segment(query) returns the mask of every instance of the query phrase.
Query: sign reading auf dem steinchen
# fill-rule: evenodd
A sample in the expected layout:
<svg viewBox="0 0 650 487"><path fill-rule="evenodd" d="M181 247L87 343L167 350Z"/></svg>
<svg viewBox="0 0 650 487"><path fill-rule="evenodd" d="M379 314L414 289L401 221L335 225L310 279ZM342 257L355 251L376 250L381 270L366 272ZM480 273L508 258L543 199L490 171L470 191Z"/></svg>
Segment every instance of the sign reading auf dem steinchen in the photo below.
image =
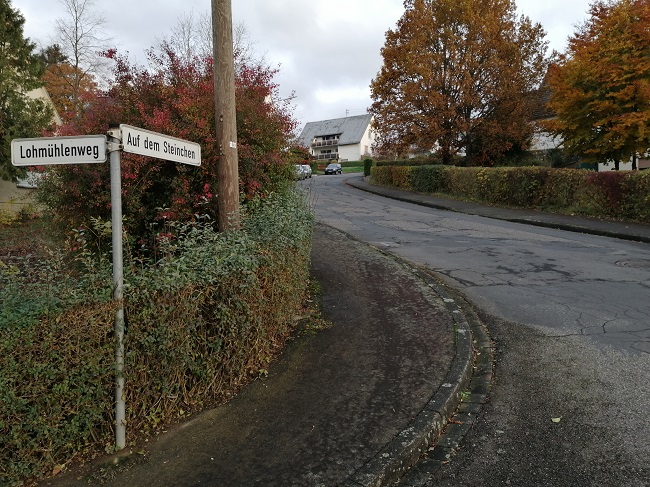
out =
<svg viewBox="0 0 650 487"><path fill-rule="evenodd" d="M170 136L131 126L121 123L120 128L122 135L122 141L123 151L156 158L197 166L201 166L201 148L199 144Z"/></svg>

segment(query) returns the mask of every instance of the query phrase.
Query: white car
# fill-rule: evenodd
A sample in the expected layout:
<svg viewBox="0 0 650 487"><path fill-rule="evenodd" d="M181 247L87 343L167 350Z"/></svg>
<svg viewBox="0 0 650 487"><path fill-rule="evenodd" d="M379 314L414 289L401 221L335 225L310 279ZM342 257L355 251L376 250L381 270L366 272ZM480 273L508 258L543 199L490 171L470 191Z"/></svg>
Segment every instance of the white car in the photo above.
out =
<svg viewBox="0 0 650 487"><path fill-rule="evenodd" d="M38 188L39 182L44 175L44 173L37 172L33 172L28 170L26 176L23 178L17 178L16 185L18 188L29 189L34 189Z"/></svg>
<svg viewBox="0 0 650 487"><path fill-rule="evenodd" d="M306 164L302 164L301 166L305 175L304 177L307 178L311 178L312 176L312 169L310 165Z"/></svg>
<svg viewBox="0 0 650 487"><path fill-rule="evenodd" d="M304 170L300 164L295 164L295 178L298 180L302 180L306 178Z"/></svg>

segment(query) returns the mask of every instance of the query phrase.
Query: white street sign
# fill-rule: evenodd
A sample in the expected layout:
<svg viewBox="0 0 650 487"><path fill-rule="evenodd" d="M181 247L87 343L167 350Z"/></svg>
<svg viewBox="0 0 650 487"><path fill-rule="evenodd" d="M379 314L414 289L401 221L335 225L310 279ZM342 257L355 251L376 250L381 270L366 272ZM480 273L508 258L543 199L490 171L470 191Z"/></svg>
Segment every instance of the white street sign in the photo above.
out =
<svg viewBox="0 0 650 487"><path fill-rule="evenodd" d="M91 136L72 136L41 138L35 138L15 139L11 141L11 161L14 166L21 166L63 164L104 163L107 159L106 150L106 135L93 135Z"/></svg>
<svg viewBox="0 0 650 487"><path fill-rule="evenodd" d="M123 151L197 166L201 166L201 149L199 144L145 130L127 125L110 125L107 134L111 141L109 145L105 135L15 139L11 141L11 160L13 165L18 166L85 163L101 163L108 159L107 153L110 149L110 179L111 201L113 281L113 299L116 304L114 325L116 341L115 359L116 364L115 403L115 445L118 450L124 448L126 443L126 423L124 389L124 338L125 328L123 298L123 246L121 168L121 156Z"/></svg>
<svg viewBox="0 0 650 487"><path fill-rule="evenodd" d="M199 144L143 129L121 124L120 129L122 133L122 141L123 151L131 153L163 159L197 166L201 166L201 148Z"/></svg>

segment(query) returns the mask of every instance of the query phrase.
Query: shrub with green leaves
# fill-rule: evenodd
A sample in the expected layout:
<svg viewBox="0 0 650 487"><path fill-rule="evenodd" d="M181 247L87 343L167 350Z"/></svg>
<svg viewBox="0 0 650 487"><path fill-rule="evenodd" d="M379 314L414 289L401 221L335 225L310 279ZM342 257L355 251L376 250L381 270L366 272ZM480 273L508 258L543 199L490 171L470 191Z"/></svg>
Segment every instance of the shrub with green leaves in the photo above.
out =
<svg viewBox="0 0 650 487"><path fill-rule="evenodd" d="M371 172L372 166L373 168L374 163L373 159L369 158L367 158L363 160L364 166L364 176L369 176Z"/></svg>
<svg viewBox="0 0 650 487"><path fill-rule="evenodd" d="M395 187L406 190L411 189L410 175L412 168L411 166L376 166L371 169L371 175L372 179L376 184Z"/></svg>
<svg viewBox="0 0 650 487"><path fill-rule="evenodd" d="M650 221L650 172L596 172L578 169L566 169L542 167L500 167L492 168L443 166L439 165L409 166L400 163L396 165L376 165L371 172L372 180L377 184L424 193L446 195L455 198L504 206L530 208L591 216L615 218L639 221Z"/></svg>
<svg viewBox="0 0 650 487"><path fill-rule="evenodd" d="M413 190L422 193L438 193L444 191L448 185L445 168L448 166L436 165L426 165L424 166L416 166L411 169L410 174L410 184Z"/></svg>
<svg viewBox="0 0 650 487"><path fill-rule="evenodd" d="M242 229L227 233L215 232L209 220L200 219L192 223L172 225L174 232L161 242L156 261L144 262L125 256L126 366L127 442L133 442L210 405L217 405L232 395L245 381L260 374L287 338L307 290L313 216L302 196L291 191L255 200L243 209ZM60 267L56 281L25 282L8 267L1 271L0 309L2 313L0 359L0 486L31 477L40 477L80 455L98 454L111 447L113 440L114 337L113 326L115 306L110 297L110 265L80 250L72 276Z"/></svg>

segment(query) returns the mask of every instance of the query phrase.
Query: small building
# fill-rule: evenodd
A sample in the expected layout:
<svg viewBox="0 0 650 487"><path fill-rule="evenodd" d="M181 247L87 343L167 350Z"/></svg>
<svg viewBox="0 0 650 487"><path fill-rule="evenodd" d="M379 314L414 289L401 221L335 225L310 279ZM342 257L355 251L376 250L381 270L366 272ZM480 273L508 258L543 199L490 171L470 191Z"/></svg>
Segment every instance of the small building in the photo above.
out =
<svg viewBox="0 0 650 487"><path fill-rule="evenodd" d="M542 152L557 149L562 149L563 145L563 141L561 137L548 132L544 127L544 122L555 119L557 116L548 106L552 93L545 79L539 89L531 94L532 98L533 108L531 115L531 122L534 128L534 132L531 140L530 149L532 151ZM598 172L608 171L612 171L616 169L616 165L613 160L606 162L599 162L594 166ZM650 151L637 159L637 169L646 169L650 168ZM629 159L620 161L618 166L619 170L626 171L633 169L632 156Z"/></svg>
<svg viewBox="0 0 650 487"><path fill-rule="evenodd" d="M16 182L0 180L0 212L5 212L11 214L16 214L22 209L27 208L34 204L33 195L33 191L37 186L41 173L30 171L28 167L26 177L18 179ZM45 87L40 87L26 93L26 96L31 99L41 99L52 108L52 123L57 126L62 125L62 120L57 111Z"/></svg>
<svg viewBox="0 0 650 487"><path fill-rule="evenodd" d="M375 139L375 134L371 127L372 117L371 113L362 115L307 123L304 127L298 141L304 146L308 148L313 159L325 161L331 160L346 161L358 161L372 156Z"/></svg>
<svg viewBox="0 0 650 487"><path fill-rule="evenodd" d="M27 97L33 100L39 99L44 101L52 110L52 123L57 126L61 126L63 122L49 94L44 86L30 91L26 93Z"/></svg>
<svg viewBox="0 0 650 487"><path fill-rule="evenodd" d="M547 131L544 127L544 122L554 119L557 115L547 106L551 96L551 91L545 79L541 87L537 90L531 93L532 110L530 119L533 126L533 135L531 139L530 146L530 151L546 151L554 149L558 149L562 147L562 139Z"/></svg>

